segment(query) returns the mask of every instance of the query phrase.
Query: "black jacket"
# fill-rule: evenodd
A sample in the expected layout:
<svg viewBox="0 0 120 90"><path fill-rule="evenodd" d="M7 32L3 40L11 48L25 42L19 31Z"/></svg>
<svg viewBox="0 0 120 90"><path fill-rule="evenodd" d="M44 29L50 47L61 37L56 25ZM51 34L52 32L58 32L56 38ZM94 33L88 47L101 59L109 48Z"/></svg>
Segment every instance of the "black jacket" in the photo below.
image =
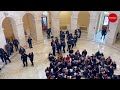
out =
<svg viewBox="0 0 120 90"><path fill-rule="evenodd" d="M27 61L27 54L22 54L21 57L22 62L23 61Z"/></svg>

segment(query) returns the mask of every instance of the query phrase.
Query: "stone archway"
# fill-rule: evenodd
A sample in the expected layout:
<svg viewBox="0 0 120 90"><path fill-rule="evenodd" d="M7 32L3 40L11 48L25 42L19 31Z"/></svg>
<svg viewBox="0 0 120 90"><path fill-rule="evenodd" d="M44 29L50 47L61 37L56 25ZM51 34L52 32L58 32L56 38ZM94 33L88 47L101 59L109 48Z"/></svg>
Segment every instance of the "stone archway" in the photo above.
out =
<svg viewBox="0 0 120 90"><path fill-rule="evenodd" d="M71 20L72 12L70 11L61 11L59 14L59 22L60 30L66 30L66 29L70 30L71 24Z"/></svg>
<svg viewBox="0 0 120 90"><path fill-rule="evenodd" d="M78 28L81 28L81 30L86 31L87 31L88 27L89 27L90 19L90 13L87 11L80 11L78 15L78 21L77 22Z"/></svg>
<svg viewBox="0 0 120 90"><path fill-rule="evenodd" d="M16 23L14 19L10 17L7 17L3 20L2 25L2 26L6 40L6 43L8 41L12 42L15 38L18 38L17 33Z"/></svg>
<svg viewBox="0 0 120 90"><path fill-rule="evenodd" d="M35 18L31 13L27 13L23 16L22 20L23 22L24 32L25 30L26 39L28 36L32 37L32 38L35 42L37 40L36 29L35 22Z"/></svg>

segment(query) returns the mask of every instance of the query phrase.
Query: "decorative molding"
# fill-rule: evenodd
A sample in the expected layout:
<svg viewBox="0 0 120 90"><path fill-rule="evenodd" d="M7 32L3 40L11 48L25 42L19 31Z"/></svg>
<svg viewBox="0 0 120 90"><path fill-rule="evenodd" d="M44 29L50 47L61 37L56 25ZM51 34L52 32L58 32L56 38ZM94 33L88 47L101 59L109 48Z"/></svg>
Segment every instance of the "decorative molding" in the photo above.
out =
<svg viewBox="0 0 120 90"><path fill-rule="evenodd" d="M4 13L5 18L6 17L8 16L8 12L6 10Z"/></svg>

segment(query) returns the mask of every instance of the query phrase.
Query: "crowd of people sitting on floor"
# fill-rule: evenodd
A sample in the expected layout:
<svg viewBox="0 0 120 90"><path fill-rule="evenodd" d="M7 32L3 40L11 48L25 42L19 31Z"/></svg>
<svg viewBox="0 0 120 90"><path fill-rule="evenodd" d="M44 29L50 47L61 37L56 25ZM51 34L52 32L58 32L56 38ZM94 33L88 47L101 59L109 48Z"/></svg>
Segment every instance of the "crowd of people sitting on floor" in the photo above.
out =
<svg viewBox="0 0 120 90"><path fill-rule="evenodd" d="M60 41L57 36L54 41L53 38L51 44L53 52L54 53L49 53L49 55L48 57L50 62L50 66L45 69L45 74L46 72L47 79L79 79L83 78L88 79L113 79L115 78L114 71L116 68L116 63L113 61L112 61L111 57L105 58L104 54L99 52L99 51L94 54L93 53L90 57L89 54L87 57L87 50L85 50L80 53L80 51L78 50L74 53L73 47L77 45L76 44L79 37L80 39L81 34L81 30L79 29L74 31L74 36L68 31L66 31L66 34L61 30L60 33ZM62 52L65 53L66 41L67 43L67 50L69 53L70 54L65 57L63 57ZM58 54L57 59L56 56L56 51ZM65 41L65 36L66 36L66 40Z"/></svg>
<svg viewBox="0 0 120 90"><path fill-rule="evenodd" d="M68 53L70 54L65 57L60 53L56 59L52 53L49 53L49 56L50 66L45 69L45 74L46 72L47 79L79 79L83 78L88 79L112 79L116 78L114 76L114 71L116 68L116 63L113 61L112 61L111 57L109 57L105 59L104 54L99 52L99 51L94 54L90 55L92 56L87 55L87 51L86 50L82 51L82 52L81 54L79 50L78 50L74 53L75 52L70 52Z"/></svg>

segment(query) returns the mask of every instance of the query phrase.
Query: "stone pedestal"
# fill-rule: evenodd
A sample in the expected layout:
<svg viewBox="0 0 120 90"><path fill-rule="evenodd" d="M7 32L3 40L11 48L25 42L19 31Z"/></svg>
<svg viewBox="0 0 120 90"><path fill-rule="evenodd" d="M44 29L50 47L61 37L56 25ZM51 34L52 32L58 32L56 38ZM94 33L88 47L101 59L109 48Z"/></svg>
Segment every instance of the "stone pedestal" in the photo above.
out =
<svg viewBox="0 0 120 90"><path fill-rule="evenodd" d="M39 20L35 20L36 29L37 41L42 42L43 42L43 37L42 26L40 18Z"/></svg>
<svg viewBox="0 0 120 90"><path fill-rule="evenodd" d="M58 37L60 32L59 19L60 18L52 18L52 30L51 30L53 35L55 36L53 37Z"/></svg>
<svg viewBox="0 0 120 90"><path fill-rule="evenodd" d="M0 29L0 48L4 48L4 47L6 44L6 40L4 34L3 28L1 26Z"/></svg>
<svg viewBox="0 0 120 90"><path fill-rule="evenodd" d="M117 24L119 23L115 22L117 23L110 23L109 28L110 32L109 30L107 34L106 44L111 45L115 42L117 33L117 29L116 31L117 27Z"/></svg>

